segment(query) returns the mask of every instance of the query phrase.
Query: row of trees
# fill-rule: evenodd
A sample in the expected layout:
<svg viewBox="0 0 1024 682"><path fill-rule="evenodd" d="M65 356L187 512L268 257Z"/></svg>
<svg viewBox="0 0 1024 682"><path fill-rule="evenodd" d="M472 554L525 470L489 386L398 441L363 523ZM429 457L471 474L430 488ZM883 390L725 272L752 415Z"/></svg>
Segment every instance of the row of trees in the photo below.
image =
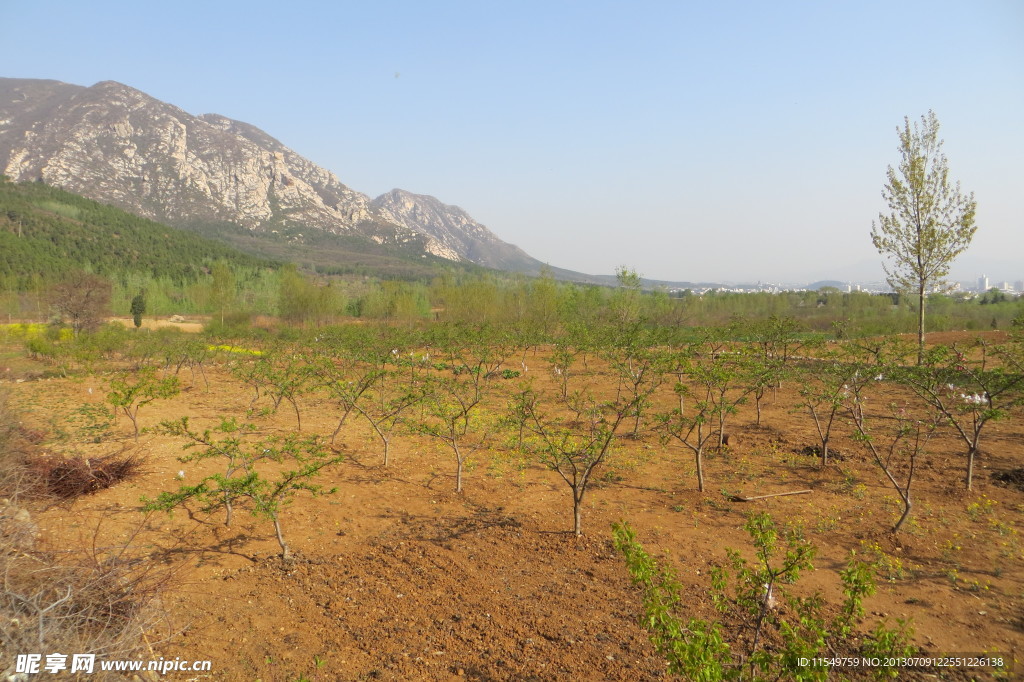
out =
<svg viewBox="0 0 1024 682"><path fill-rule="evenodd" d="M10 317L47 319L59 290L72 288L87 274L106 281L108 305L97 306L96 320L112 312L127 314L135 298L144 291L149 315L207 313L222 325L227 320L244 322L257 313L276 315L291 324L323 326L351 316L420 325L430 320L528 327L533 333L547 337L576 325L612 327L621 330L629 326L680 328L724 324L735 316L764 320L774 317L792 317L808 328L839 334L880 334L920 329L922 302L899 294L880 295L832 290L744 294L720 292L670 294L664 291L642 291L637 273L620 268L618 287L601 287L558 282L548 273L533 279L518 276L447 274L430 283L339 279L313 280L291 265L278 270L240 265L227 260L206 261L187 281L128 270L109 277L87 270L66 270L57 284L37 281L34 291L0 291L0 301ZM1024 315L1024 301L987 296L972 300L933 293L927 297L932 329L970 329L1007 328L1013 319Z"/></svg>
<svg viewBox="0 0 1024 682"><path fill-rule="evenodd" d="M963 443L965 487L972 486L975 464L987 426L1024 404L1024 345L1019 338L998 345L983 341L967 348L939 346L927 352L921 365L913 364L914 347L893 341L826 342L802 339L793 320L775 319L765 322L705 330L687 343L668 344L648 330L601 337L582 329L561 336L541 354L535 341L502 328L436 324L424 333L390 327L327 328L297 345L269 345L232 361L235 378L251 388L252 415L287 407L295 416L295 433L304 432L303 415L309 404L334 405L336 425L321 437L330 443L351 419L364 420L380 444L382 466L392 466L394 437L416 435L431 438L450 455L455 491L463 491L465 465L477 452L535 462L557 474L572 494L574 532L581 533L583 502L594 478L623 439L653 437L693 458L698 491L707 490L705 458L709 452L727 453L729 426L742 406L748 406L759 425L762 406L784 382L796 385L799 399L788 407L806 415L819 437L819 466L829 466L837 433L855 438L904 503L903 523L912 509L911 486L921 456L941 431ZM174 375L190 368L194 381L205 376L204 366L218 351L202 340L184 335L154 343L148 335L129 335L136 361ZM125 412L135 423L141 403L125 404L126 386L115 391ZM166 388L154 381L132 396L158 398ZM138 371L134 386L153 375Z"/></svg>
<svg viewBox="0 0 1024 682"><path fill-rule="evenodd" d="M276 270L239 267L220 261L212 263L194 282L182 284L171 279L140 273L126 273L106 279L111 291L105 314L126 314L138 292L145 292L148 316L207 314L218 320L245 320L258 313L279 316L291 324L322 326L353 317L418 325L434 319L455 322L487 321L492 324L516 324L549 335L574 325L604 325L614 322L613 303L621 289L560 283L551 278L443 277L430 284L404 281L343 280L315 281L292 267ZM639 292L636 313L646 327L680 327L727 324L734 316L765 320L771 317L792 317L805 326L822 332L837 330L856 335L915 331L918 315L912 299L900 296L824 290L814 291L745 294L725 292L673 295L662 292ZM1024 314L1024 301L1004 296L987 295L974 300L933 293L927 299L931 329L1007 329L1014 318ZM16 319L48 320L53 284L40 279L24 292L0 284L0 312ZM63 279L75 278L65 269Z"/></svg>

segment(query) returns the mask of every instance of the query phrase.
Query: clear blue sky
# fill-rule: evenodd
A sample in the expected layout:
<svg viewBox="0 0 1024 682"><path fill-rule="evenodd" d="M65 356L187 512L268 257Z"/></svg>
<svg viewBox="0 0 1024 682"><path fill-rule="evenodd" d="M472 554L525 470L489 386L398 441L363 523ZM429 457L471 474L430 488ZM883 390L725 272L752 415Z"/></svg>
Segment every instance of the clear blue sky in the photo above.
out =
<svg viewBox="0 0 1024 682"><path fill-rule="evenodd" d="M954 276L1024 280L1024 3L1015 0L972 1L752 2L316 2L180 2L1 0L0 28L5 77L48 78L85 85L108 79L123 82L195 114L214 112L254 124L370 196L398 187L461 206L507 241L556 266L604 274L624 263L648 277L678 280L804 280L882 275L869 236L871 222L884 207L880 193L887 165L896 163L896 126L931 109L938 113L953 175L979 200L979 232Z"/></svg>

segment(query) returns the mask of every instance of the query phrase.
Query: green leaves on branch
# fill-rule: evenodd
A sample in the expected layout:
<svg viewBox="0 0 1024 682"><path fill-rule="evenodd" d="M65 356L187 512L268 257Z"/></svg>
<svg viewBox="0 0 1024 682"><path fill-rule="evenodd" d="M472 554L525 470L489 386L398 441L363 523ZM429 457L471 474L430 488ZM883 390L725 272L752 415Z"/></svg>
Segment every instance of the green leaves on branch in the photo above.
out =
<svg viewBox="0 0 1024 682"><path fill-rule="evenodd" d="M635 538L635 533L625 522L613 524L613 543L616 550L623 554L634 585L640 586L644 591L644 614L642 622L657 650L668 662L668 672L696 682L713 682L724 679L732 661L730 646L724 642L720 625L697 619L691 619L684 624L677 612L683 589L674 570L669 566L661 565L645 551Z"/></svg>
<svg viewBox="0 0 1024 682"><path fill-rule="evenodd" d="M803 571L812 569L816 548L795 528L779 529L766 513L751 514L745 526L753 541L756 559L750 562L734 550L727 550L728 565L712 570L710 594L713 606L731 623L738 623L735 642L729 643L720 623L697 618L682 620L683 588L673 568L652 558L636 540L635 533L625 522L612 524L614 548L623 555L633 583L642 589L644 614L641 620L658 652L667 659L669 673L704 682L724 680L790 680L823 681L829 679L829 668L813 662L815 658L841 656L858 652L851 636L864 613L863 599L874 593L871 569L852 554L846 569L840 573L845 599L835 619L826 620L824 600L817 594L806 597L791 595L784 586L795 583ZM895 629L879 622L860 649L860 653L880 658L911 655L914 650L909 644L913 631L902 620Z"/></svg>

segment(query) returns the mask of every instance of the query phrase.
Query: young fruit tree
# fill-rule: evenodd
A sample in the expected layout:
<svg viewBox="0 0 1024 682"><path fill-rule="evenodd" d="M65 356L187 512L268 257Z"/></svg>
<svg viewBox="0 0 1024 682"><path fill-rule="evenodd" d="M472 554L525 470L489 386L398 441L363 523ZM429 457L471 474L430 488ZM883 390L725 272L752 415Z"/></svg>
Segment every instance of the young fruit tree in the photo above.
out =
<svg viewBox="0 0 1024 682"><path fill-rule="evenodd" d="M954 431L966 447L965 477L966 489L971 490L975 463L983 430L991 422L1007 418L1013 410L1024 404L1024 375L1021 371L1020 352L1015 343L994 347L982 338L973 349L962 349L957 347L937 346L928 350L920 367L907 369L901 378L922 400L929 409L941 417Z"/></svg>
<svg viewBox="0 0 1024 682"><path fill-rule="evenodd" d="M464 468L468 456L486 442L488 436L482 426L481 406L490 389L490 381L499 375L500 366L513 353L513 348L502 337L482 328L464 335L459 342L449 338L442 351L453 369L451 376L432 376L423 382L423 397L421 417L414 428L418 432L438 440L450 449L456 461L456 492L461 494Z"/></svg>
<svg viewBox="0 0 1024 682"><path fill-rule="evenodd" d="M749 561L736 550L726 549L727 561L711 570L710 601L722 616L722 623L693 617L695 591L684 587L671 564L652 557L636 539L636 534L626 522L613 524L613 546L624 558L633 583L643 592L642 622L659 654L666 658L668 673L695 682L766 680L799 680L803 682L822 682L834 678L823 656L909 657L918 652L910 642L912 628L903 620L894 629L881 622L869 633L857 637L855 630L865 616L864 599L876 592L870 567L852 554L840 576L844 599L837 609L829 608L820 593L805 597L790 593L790 587L804 572L814 570L813 561L817 551L796 527L779 528L766 513L751 515L744 526L753 542L756 557Z"/></svg>
<svg viewBox="0 0 1024 682"><path fill-rule="evenodd" d="M594 473L606 460L611 451L613 441L620 426L635 409L635 403L628 401L599 402L586 390L572 392L566 399L559 396L544 396L528 388L513 396L510 413L520 420L522 426L529 436L523 440L522 449L536 457L545 466L559 475L571 489L573 500L574 534L579 538L582 534L581 522L583 502Z"/></svg>
<svg viewBox="0 0 1024 682"><path fill-rule="evenodd" d="M668 355L655 347L652 339L647 334L637 333L623 343L604 350L601 354L613 371L617 380L616 399L620 401L624 400L633 404L631 438L638 438L642 417L651 403L652 396L665 381L669 360Z"/></svg>
<svg viewBox="0 0 1024 682"><path fill-rule="evenodd" d="M917 416L905 405L894 403L888 404L888 414L870 414L867 408L867 395L870 391L870 386L883 380L881 374L872 378L869 368L862 368L864 372L858 371L850 379L848 385L844 387L844 403L854 427L853 437L869 451L873 460L896 491L903 505L903 512L892 528L892 533L897 533L909 517L913 508L911 491L918 458L923 454L928 443L943 421L941 415L932 412ZM879 429L872 428L871 422L875 422Z"/></svg>
<svg viewBox="0 0 1024 682"><path fill-rule="evenodd" d="M743 355L732 348L727 340L733 333L734 328L705 329L700 340L690 347L691 366L687 373L692 381L698 386L698 392L704 396L708 404L708 417L713 416L717 424L718 449L722 451L725 446L725 428L727 417L736 413L739 406L745 403L752 387L744 384L743 368L745 359Z"/></svg>
<svg viewBox="0 0 1024 682"><path fill-rule="evenodd" d="M922 358L924 347L924 321L926 292L941 287L954 259L968 247L976 231L975 218L976 204L973 193L963 195L959 183L951 184L947 160L942 151L943 141L938 138L939 122L934 112L930 111L912 125L907 117L903 129L898 129L900 161L897 168L889 167L882 193L890 211L888 215L880 213L878 223L872 222L871 238L874 246L886 259L883 263L891 287L897 291L914 293L918 301L918 365Z"/></svg>
<svg viewBox="0 0 1024 682"><path fill-rule="evenodd" d="M425 383L424 390L425 413L414 427L416 431L439 441L450 449L456 462L455 493L462 493L463 473L467 457L486 440L486 434L476 438L479 427L478 409L483 398L480 376L470 375L433 378Z"/></svg>
<svg viewBox="0 0 1024 682"><path fill-rule="evenodd" d="M212 459L219 459L224 468L223 478L228 481L244 470L245 458L242 446L246 438L256 432L256 428L253 424L240 423L233 419L222 419L221 423L213 430L207 429L201 433L191 428L188 416L176 420L163 422L155 429L161 434L187 438L187 442L181 447L185 450L193 450L187 455L182 456L177 459L184 464ZM223 507L225 511L225 526L230 527L233 521L234 497L229 489L225 488L216 506ZM221 434L221 438L215 439L213 433ZM179 477L185 476L183 469Z"/></svg>
<svg viewBox="0 0 1024 682"><path fill-rule="evenodd" d="M134 440L138 440L140 432L138 424L138 413L142 407L158 399L171 398L180 392L177 376L158 377L156 368L145 367L133 372L127 372L116 375L110 382L110 390L107 395L107 402L111 404L116 412L121 411L131 420L134 430Z"/></svg>
<svg viewBox="0 0 1024 682"><path fill-rule="evenodd" d="M737 328L749 338L745 365L748 383L755 402L757 427L761 425L762 412L761 407L766 391L771 388L776 395L792 363L792 357L803 344L796 336L800 329L799 323L793 318L772 315L768 320L749 322L740 321Z"/></svg>
<svg viewBox="0 0 1024 682"><path fill-rule="evenodd" d="M260 356L250 362L243 361L233 367L231 372L239 379L254 388L254 395L250 404L251 410L261 395L269 396L272 402L271 412L276 413L282 402L286 401L291 404L296 417L297 430L302 431L301 413L298 398L311 389L313 374L306 357L298 353L297 349L286 347L281 347L261 352Z"/></svg>
<svg viewBox="0 0 1024 682"><path fill-rule="evenodd" d="M409 383L401 366L389 367L389 361L380 359L378 354L371 386L352 403L352 409L367 421L382 444L383 466L387 467L390 463L390 448L393 435L400 425L405 422L405 413L422 402L423 394L422 385Z"/></svg>
<svg viewBox="0 0 1024 682"><path fill-rule="evenodd" d="M314 358L311 368L318 386L324 388L337 404L341 414L337 425L329 441L333 444L349 416L363 397L378 381L380 372L385 371L375 365L364 362L350 353L337 353L333 351L323 352Z"/></svg>
<svg viewBox="0 0 1024 682"><path fill-rule="evenodd" d="M798 390L801 400L795 408L808 411L813 420L819 440L819 452L822 468L829 463L830 445L833 427L845 401L845 395L848 391L848 384L855 371L855 365L851 364L837 352L827 351L818 358L799 365L799 381Z"/></svg>
<svg viewBox="0 0 1024 682"><path fill-rule="evenodd" d="M296 433L266 436L256 440L246 440L246 436L252 433L252 427L225 420L215 431L224 434L225 438L215 439L209 430L201 434L189 428L187 418L176 422L165 423L166 431L188 438L185 448L199 447L200 451L190 459L222 458L226 463L226 472L208 475L195 485L185 485L173 492L164 492L154 500L142 498L144 511L162 510L168 512L193 500L202 504L202 510L208 513L220 508L226 508L228 524L234 503L250 501L252 515L269 519L273 524L283 560L292 559L291 549L284 537L280 514L299 492L305 491L315 496L333 493L335 489L326 489L315 481L323 469L341 461L343 456L326 448L318 437L303 437Z"/></svg>
<svg viewBox="0 0 1024 682"><path fill-rule="evenodd" d="M714 388L720 378L713 365L696 362L693 349L681 352L677 357L674 371L679 379L673 390L679 398L679 407L656 415L656 429L661 435L663 444L675 439L694 454L698 491L705 492L704 469L704 453L715 433L712 422L719 408L713 397Z"/></svg>

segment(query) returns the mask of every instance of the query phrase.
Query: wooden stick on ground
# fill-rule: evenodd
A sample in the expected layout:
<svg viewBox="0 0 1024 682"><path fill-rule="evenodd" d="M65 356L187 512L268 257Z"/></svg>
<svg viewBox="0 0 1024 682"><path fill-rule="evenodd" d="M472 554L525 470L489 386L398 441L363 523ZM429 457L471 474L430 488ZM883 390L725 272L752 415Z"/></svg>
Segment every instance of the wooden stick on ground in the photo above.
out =
<svg viewBox="0 0 1024 682"><path fill-rule="evenodd" d="M813 491L809 489L778 493L756 496L751 497L731 496L731 501L746 502L774 497L804 494L812 492Z"/></svg>

